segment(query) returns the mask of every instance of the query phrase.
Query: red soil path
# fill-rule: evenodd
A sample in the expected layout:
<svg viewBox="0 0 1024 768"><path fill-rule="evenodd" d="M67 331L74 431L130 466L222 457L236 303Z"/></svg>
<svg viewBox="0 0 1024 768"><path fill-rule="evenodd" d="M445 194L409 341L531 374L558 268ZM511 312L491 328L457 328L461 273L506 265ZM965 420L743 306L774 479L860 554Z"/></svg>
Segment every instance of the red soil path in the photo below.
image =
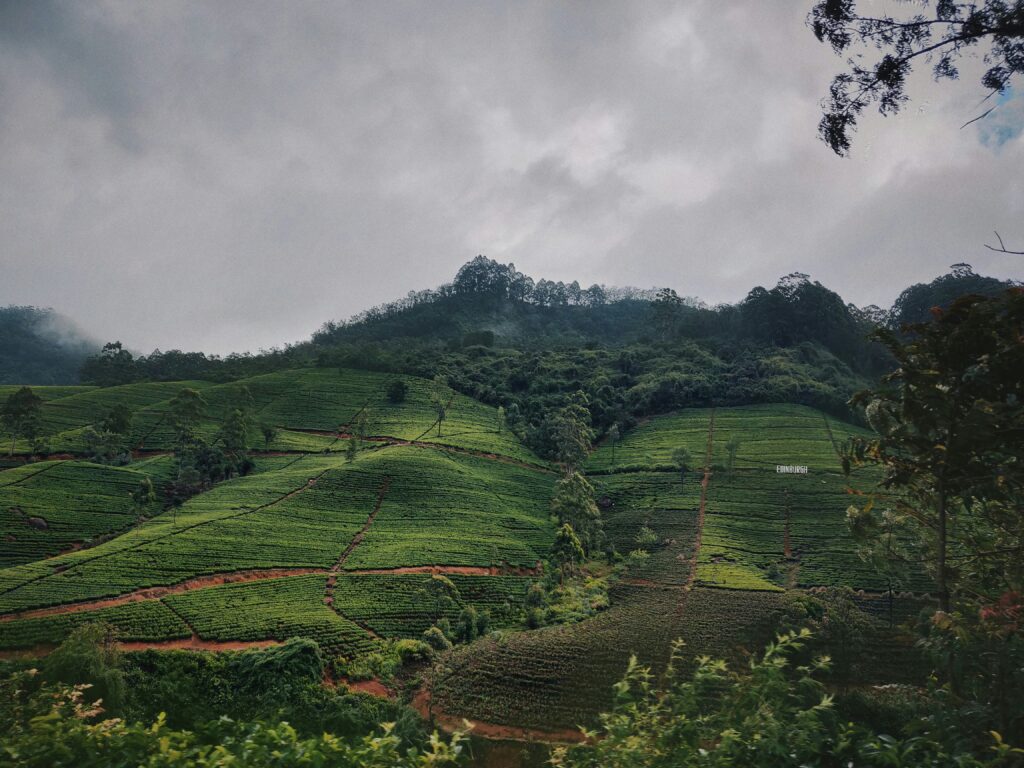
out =
<svg viewBox="0 0 1024 768"><path fill-rule="evenodd" d="M207 641L193 635L192 637L160 641L120 641L115 644L121 651L132 652L150 650L170 650L181 649L213 652L242 651L256 648L260 649L280 645L280 641L272 640L248 641ZM53 644L43 644L28 649L6 650L0 651L0 659L33 658L44 656L53 651L57 646Z"/></svg>
<svg viewBox="0 0 1024 768"><path fill-rule="evenodd" d="M326 581L324 603L333 608L334 599L333 595L338 573L344 563L357 546L362 542L380 510L390 484L390 477L386 476L383 480L378 492L375 504L363 526L355 535L337 560L331 567ZM374 637L377 635L367 628L362 627Z"/></svg>
<svg viewBox="0 0 1024 768"><path fill-rule="evenodd" d="M342 572L347 575L394 575L417 574L448 575L499 576L505 575L514 576L536 576L543 573L542 567L539 562L535 567L501 565L497 566L424 565L420 566L403 566L391 568L360 569Z"/></svg>
<svg viewBox="0 0 1024 768"><path fill-rule="evenodd" d="M323 685L329 688L335 688L340 685L345 687L352 691L366 694L381 698L391 699L396 697L395 692L378 680L373 678L366 680L355 681L345 677L333 678L328 671L325 671Z"/></svg>
<svg viewBox="0 0 1024 768"><path fill-rule="evenodd" d="M13 620L82 612L112 607L143 600L155 600L170 595L231 583L238 583L280 578L291 576L328 572L321 568L276 568L271 569L231 572L197 577L169 586L162 586L140 589L123 595L84 602L54 606L0 615L0 623Z"/></svg>
<svg viewBox="0 0 1024 768"><path fill-rule="evenodd" d="M358 438L365 442L371 442L397 446L410 446L463 454L505 463L540 472L553 473L551 469L540 465L516 459L496 453L415 439L409 440L388 436L375 435ZM291 431L341 439L351 439L355 437L352 433L343 430L335 432L326 430L304 429L291 429Z"/></svg>
<svg viewBox="0 0 1024 768"><path fill-rule="evenodd" d="M473 735L489 739L508 741L537 742L552 744L566 744L581 743L586 740L580 731L574 729L552 730L552 731L519 727L481 721L450 715L439 710L436 705L432 706L430 692L421 688L412 699L411 706L426 720L442 730L450 733L456 731L466 732L468 726Z"/></svg>
<svg viewBox="0 0 1024 768"><path fill-rule="evenodd" d="M333 573L327 568L276 568L270 569L229 572L196 577L174 585L144 588L123 595L82 602L28 610L0 615L0 623L17 620L92 611L144 600L157 600L166 596L227 584L269 580L302 575ZM541 567L471 566L427 565L380 569L359 569L341 572L347 575L396 575L419 574L457 575L502 575L533 576L542 573Z"/></svg>
<svg viewBox="0 0 1024 768"><path fill-rule="evenodd" d="M704 467L704 473L701 483L701 492L691 566L686 585L689 589L695 582L703 531L706 509L707 492L711 476L711 464L713 448L714 424L715 413L712 409L710 416L709 428Z"/></svg>

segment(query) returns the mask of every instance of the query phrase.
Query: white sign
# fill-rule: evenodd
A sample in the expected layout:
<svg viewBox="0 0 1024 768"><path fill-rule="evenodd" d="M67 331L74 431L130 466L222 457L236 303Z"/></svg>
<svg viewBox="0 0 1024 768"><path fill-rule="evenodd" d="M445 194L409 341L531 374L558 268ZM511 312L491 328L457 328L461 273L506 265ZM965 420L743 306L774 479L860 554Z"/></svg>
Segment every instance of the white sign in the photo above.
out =
<svg viewBox="0 0 1024 768"><path fill-rule="evenodd" d="M803 465L777 465L776 469L779 474L808 474L808 467Z"/></svg>

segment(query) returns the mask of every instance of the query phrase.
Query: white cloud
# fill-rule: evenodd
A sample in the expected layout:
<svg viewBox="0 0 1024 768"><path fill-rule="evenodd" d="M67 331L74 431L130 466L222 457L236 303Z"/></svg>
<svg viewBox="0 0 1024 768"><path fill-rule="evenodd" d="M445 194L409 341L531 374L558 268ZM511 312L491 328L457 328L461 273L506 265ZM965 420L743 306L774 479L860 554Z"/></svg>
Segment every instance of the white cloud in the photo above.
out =
<svg viewBox="0 0 1024 768"><path fill-rule="evenodd" d="M934 85L926 72L912 82L913 104L896 120L866 114L850 160L836 159L815 137L819 100L841 63L805 29L803 5L737 0L715 2L437 3L188 2L67 4L40 1L0 4L0 303L51 304L97 334L141 348L255 349L304 337L322 322L451 278L460 263L482 252L538 276L594 282L669 285L712 301L737 300L751 287L794 270L806 271L858 303L887 302L908 282L929 279L955 261L970 260L981 270L1020 278L1020 258L994 256L980 246L995 228L1014 243L1024 239L1023 139L985 147L976 128L960 130L982 95L971 63L959 83Z"/></svg>

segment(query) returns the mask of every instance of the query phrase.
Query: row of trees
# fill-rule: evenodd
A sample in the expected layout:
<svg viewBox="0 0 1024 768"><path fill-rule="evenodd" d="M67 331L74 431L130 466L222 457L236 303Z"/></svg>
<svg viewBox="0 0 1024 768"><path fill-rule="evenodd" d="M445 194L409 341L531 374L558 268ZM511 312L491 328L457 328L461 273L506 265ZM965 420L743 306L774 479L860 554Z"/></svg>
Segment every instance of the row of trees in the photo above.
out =
<svg viewBox="0 0 1024 768"><path fill-rule="evenodd" d="M210 440L200 433L200 427L206 416L208 403L199 391L184 387L169 403L169 421L174 433L174 455L177 466L176 477L167 490L168 502L175 506L215 483L235 476L248 474L255 466L248 454L251 433L254 428L254 401L247 387L243 385L236 391L215 435ZM264 428L264 438L273 428Z"/></svg>

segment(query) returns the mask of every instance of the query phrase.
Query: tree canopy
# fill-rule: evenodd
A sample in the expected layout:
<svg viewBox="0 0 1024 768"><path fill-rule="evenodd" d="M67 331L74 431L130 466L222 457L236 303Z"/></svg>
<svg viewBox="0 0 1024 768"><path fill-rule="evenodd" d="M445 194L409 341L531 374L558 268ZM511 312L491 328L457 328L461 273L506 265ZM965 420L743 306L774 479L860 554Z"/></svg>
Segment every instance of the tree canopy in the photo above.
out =
<svg viewBox="0 0 1024 768"><path fill-rule="evenodd" d="M867 14L861 13L856 0L819 0L810 12L807 22L819 41L829 44L836 54L845 54L855 45L874 47L881 57L866 65L858 55L847 58L847 69L833 78L819 126L819 136L838 155L847 155L851 146L851 136L864 109L875 103L882 115L897 114L909 98L905 90L908 75L920 60L930 62L935 80L959 78L958 62L967 51L984 46L984 59L988 66L981 80L983 87L993 93L1001 93L1008 88L1013 77L1024 73L1024 3L1019 0L987 0L968 2L949 0L913 0L890 4L897 8L917 6L921 12L897 15L878 11L876 2Z"/></svg>

